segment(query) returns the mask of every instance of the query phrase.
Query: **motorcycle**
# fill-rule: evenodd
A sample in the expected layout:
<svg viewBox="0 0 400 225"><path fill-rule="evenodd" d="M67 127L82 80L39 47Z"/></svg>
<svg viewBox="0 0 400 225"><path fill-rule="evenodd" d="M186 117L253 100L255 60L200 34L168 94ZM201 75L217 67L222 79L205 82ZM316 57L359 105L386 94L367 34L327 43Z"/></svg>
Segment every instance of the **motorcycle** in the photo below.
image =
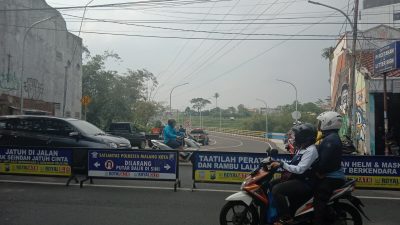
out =
<svg viewBox="0 0 400 225"><path fill-rule="evenodd" d="M200 143L198 143L192 139L185 137L183 138L184 144L184 150L179 152L179 155L182 161L190 161L192 155L194 151L196 151L200 150ZM159 150L176 150L168 146L161 140L151 140L152 144L152 149Z"/></svg>
<svg viewBox="0 0 400 225"><path fill-rule="evenodd" d="M220 225L226 225L230 224L237 225L250 225L273 224L277 218L272 218L270 209L274 209L270 201L270 189L269 184L278 168L270 168L270 164L275 161L273 159L273 153L269 155L258 168L254 170L246 177L241 186L241 191L231 195L226 198L227 203L222 208L220 214ZM364 206L360 199L352 195L355 188L355 180L351 179L344 186L334 191L329 203L329 207L332 214L332 220L334 220L334 225L363 225L361 214L369 220L361 208ZM290 209L293 212L294 224L312 224L313 214L313 197L297 209Z"/></svg>

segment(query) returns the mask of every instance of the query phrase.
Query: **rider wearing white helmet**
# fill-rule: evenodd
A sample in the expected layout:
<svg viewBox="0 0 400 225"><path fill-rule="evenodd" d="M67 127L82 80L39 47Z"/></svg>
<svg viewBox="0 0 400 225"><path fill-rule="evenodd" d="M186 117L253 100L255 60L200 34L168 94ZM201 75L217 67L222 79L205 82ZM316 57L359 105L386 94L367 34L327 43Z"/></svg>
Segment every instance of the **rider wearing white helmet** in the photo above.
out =
<svg viewBox="0 0 400 225"><path fill-rule="evenodd" d="M336 112L328 111L320 114L316 119L319 121L318 128L322 133L322 140L319 146L318 151L319 158L317 162L313 167L317 176L316 186L314 196L314 209L315 211L314 224L324 225L329 223L329 215L327 208L327 204L334 190L342 186L345 182L344 172L341 166L342 156L342 143L338 133L342 125L342 116Z"/></svg>

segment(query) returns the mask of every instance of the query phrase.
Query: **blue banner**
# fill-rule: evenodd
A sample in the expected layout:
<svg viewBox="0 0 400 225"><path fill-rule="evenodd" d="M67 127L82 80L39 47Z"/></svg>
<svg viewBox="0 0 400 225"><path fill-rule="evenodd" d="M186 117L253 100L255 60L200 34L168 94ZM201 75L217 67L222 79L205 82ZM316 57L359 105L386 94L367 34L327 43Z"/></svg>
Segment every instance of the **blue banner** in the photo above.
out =
<svg viewBox="0 0 400 225"><path fill-rule="evenodd" d="M398 69L400 65L400 55L399 57L400 51L400 42L394 42L386 46L375 51L374 64L374 73L378 74L381 73L390 72L390 71Z"/></svg>
<svg viewBox="0 0 400 225"><path fill-rule="evenodd" d="M169 180L174 180L177 178L178 164L178 157L177 152L171 151L128 151L106 150L88 150L88 176L91 177L117 178L136 179L146 179Z"/></svg>
<svg viewBox="0 0 400 225"><path fill-rule="evenodd" d="M25 148L27 149L15 148L0 148L0 173L19 174L49 175L60 176L68 176L71 174L72 154L72 150L66 149L33 149Z"/></svg>
<svg viewBox="0 0 400 225"><path fill-rule="evenodd" d="M194 153L193 172L193 179L197 182L238 183L243 181L250 171L256 169L267 155L264 153L255 153L215 152L204 152L200 151ZM380 188L400 188L400 157L376 156L347 156L343 156L342 166L347 178L353 178L357 180L357 187ZM276 160L290 162L291 156L287 154L281 154L273 158Z"/></svg>

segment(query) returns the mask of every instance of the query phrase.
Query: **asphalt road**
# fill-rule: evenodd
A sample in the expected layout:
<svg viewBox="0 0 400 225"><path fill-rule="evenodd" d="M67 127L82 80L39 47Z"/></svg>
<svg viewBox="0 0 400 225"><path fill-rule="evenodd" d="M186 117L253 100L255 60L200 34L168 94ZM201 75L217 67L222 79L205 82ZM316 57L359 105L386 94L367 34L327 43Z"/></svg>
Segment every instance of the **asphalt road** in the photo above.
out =
<svg viewBox="0 0 400 225"><path fill-rule="evenodd" d="M257 140L247 137L236 136L227 134L215 133L214 132L209 135L210 137L210 146L202 146L202 150L222 151L239 152L265 152L267 148L275 147L275 143L268 143L263 141Z"/></svg>
<svg viewBox="0 0 400 225"><path fill-rule="evenodd" d="M219 225L219 211L225 203L224 199L231 194L239 190L239 185L203 184L197 184L197 188L192 192L191 165L181 165L180 170L181 187L174 193L173 182L113 180L95 179L93 185L87 184L82 188L75 184L65 187L66 178L0 175L0 225L28 225L32 224L49 225L126 225L130 224L137 225L174 225L178 224L203 225ZM400 225L400 191L392 191L357 190L354 194L360 197L366 206L365 210L372 222L365 221L365 225ZM211 151L236 151L263 152L267 143L250 141L246 139L218 135L211 138L217 141L209 146L203 146Z"/></svg>

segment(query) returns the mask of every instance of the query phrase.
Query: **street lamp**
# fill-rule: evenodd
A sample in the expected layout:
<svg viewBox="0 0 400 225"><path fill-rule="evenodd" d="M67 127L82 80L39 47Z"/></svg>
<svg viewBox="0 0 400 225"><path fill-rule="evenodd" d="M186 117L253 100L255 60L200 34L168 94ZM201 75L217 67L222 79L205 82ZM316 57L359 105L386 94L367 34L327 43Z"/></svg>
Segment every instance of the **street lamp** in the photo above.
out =
<svg viewBox="0 0 400 225"><path fill-rule="evenodd" d="M60 15L56 15L38 21L29 26L24 35L23 41L22 54L21 59L22 57L21 64L21 69L20 88L20 113L22 116L23 112L23 88L24 70L24 65L25 45L26 37L33 27L39 24L57 17Z"/></svg>
<svg viewBox="0 0 400 225"><path fill-rule="evenodd" d="M298 95L296 86L292 83L291 82L278 79L276 80L278 81L289 84L290 85L295 89L295 99L296 97L295 106L295 110L297 114L298 110ZM296 124L298 123L298 119L296 116Z"/></svg>
<svg viewBox="0 0 400 225"><path fill-rule="evenodd" d="M169 107L170 109L170 113L172 113L172 105L171 107L172 101L172 92L173 92L175 88L189 84L190 83L185 83L183 84L177 85L173 87L170 93L170 102Z"/></svg>
<svg viewBox="0 0 400 225"><path fill-rule="evenodd" d="M263 100L258 98L255 99L265 104L266 110L266 137L268 140L268 107L267 103Z"/></svg>
<svg viewBox="0 0 400 225"><path fill-rule="evenodd" d="M356 62L356 52L357 34L358 30L357 28L358 16L358 12L359 0L355 0L354 15L353 22L346 13L339 9L328 5L317 2L316 2L309 0L308 2L312 4L323 6L337 11L344 15L347 20L349 23L352 29L353 36L352 45L352 66L350 76L350 87L349 89L350 91L348 108L349 106L348 115L349 120L351 118L349 133L353 138L354 136L352 132L356 131L355 130L355 126L356 120L355 116L356 102L355 80Z"/></svg>

